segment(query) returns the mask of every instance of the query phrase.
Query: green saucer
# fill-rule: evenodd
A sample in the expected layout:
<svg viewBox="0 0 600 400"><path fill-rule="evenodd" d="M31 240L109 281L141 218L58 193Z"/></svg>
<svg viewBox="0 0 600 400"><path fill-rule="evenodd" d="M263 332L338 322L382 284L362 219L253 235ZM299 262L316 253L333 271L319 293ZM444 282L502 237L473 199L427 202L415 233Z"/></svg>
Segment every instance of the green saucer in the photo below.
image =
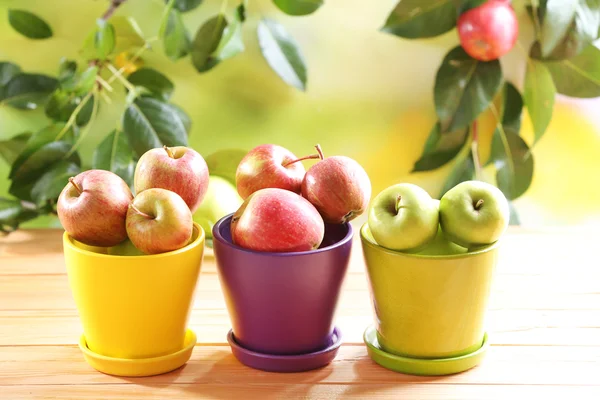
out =
<svg viewBox="0 0 600 400"><path fill-rule="evenodd" d="M415 375L437 376L442 375L447 375L462 372L472 368L479 364L482 360L489 346L487 332L484 336L483 343L481 347L472 353L456 357L433 359L410 358L389 353L383 350L378 343L375 326L371 325L365 331L363 336L370 358L375 362L385 368L398 372Z"/></svg>

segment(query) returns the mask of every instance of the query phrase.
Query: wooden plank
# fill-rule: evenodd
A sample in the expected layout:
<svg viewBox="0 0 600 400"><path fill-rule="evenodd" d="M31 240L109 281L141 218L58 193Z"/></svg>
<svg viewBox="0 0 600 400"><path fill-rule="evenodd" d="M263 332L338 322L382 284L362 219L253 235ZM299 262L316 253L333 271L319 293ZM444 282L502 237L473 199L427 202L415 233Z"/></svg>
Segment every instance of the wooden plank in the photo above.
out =
<svg viewBox="0 0 600 400"><path fill-rule="evenodd" d="M363 384L418 383L487 385L491 384L568 385L581 385L600 386L600 347L573 348L569 347L492 347L481 365L467 372L443 377L423 377L400 374L384 369L370 360L364 347L354 346L343 346L334 362L317 372L294 374L274 374L248 368L235 360L227 346L197 346L190 361L181 369L167 374L144 378L129 379L100 374L85 363L79 349L73 346L44 346L40 347L0 347L0 386L35 385L42 382L46 385L112 384L128 382L138 385L161 384L189 384L193 383L214 384L225 382L236 385L267 384L274 382L291 385L296 383L349 384L356 382Z"/></svg>
<svg viewBox="0 0 600 400"><path fill-rule="evenodd" d="M518 311L513 315L506 311L490 311L488 327L490 342L495 345L547 345L600 346L600 312L579 311L575 312L563 311L547 311L537 314L533 311ZM82 330L78 314L73 310L30 310L28 311L0 311L0 346L17 345L68 345L77 343ZM210 310L193 310L188 326L197 333L199 343L225 343L227 334L231 326L229 316L223 308ZM341 307L335 319L335 323L342 331L344 343L363 344L362 336L364 329L373 322L372 315L358 313Z"/></svg>
<svg viewBox="0 0 600 400"><path fill-rule="evenodd" d="M292 385L278 383L237 385L225 383L213 384L197 383L190 384L153 384L141 386L126 383L122 384L78 385L0 386L0 392L8 399L14 400L61 399L85 400L139 399L163 400L171 398L180 400L191 399L242 399L246 400L259 399L308 399L319 400L352 399L375 399L432 400L436 399L487 400L524 399L567 398L582 400L597 400L600 396L600 387L583 386L489 385L404 384L365 384L357 383L349 385L296 383Z"/></svg>

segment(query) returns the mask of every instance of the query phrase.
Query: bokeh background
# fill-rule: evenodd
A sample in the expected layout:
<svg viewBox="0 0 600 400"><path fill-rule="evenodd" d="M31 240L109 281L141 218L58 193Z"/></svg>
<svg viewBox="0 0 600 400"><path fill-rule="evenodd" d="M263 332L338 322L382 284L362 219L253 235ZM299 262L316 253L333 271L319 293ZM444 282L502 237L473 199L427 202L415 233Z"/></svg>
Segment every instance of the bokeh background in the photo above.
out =
<svg viewBox="0 0 600 400"><path fill-rule="evenodd" d="M249 0L248 21L243 28L246 51L205 74L198 74L187 57L174 63L164 56L158 40L153 50L144 54L144 63L166 74L176 85L173 101L185 109L193 119L190 145L205 156L223 147L249 149L261 143L277 143L300 155L310 154L319 142L327 155L346 155L355 159L365 167L373 182L373 196L389 185L400 182L417 183L436 196L452 168L451 164L431 172L411 174L411 169L435 120L432 91L436 71L445 53L458 43L455 30L435 39L413 41L398 38L378 31L397 0L329 0L314 14L304 17L289 17L274 7L269 0ZM559 96L548 132L534 149L535 175L530 190L514 203L524 225L569 226L595 225L600 222L600 102L596 100L575 100ZM0 61L13 61L25 71L55 75L60 57L77 59L83 39L93 27L95 19L105 11L108 0L0 0ZM300 45L308 66L308 90L303 93L287 86L272 72L260 54L256 37L256 23L264 15L284 24ZM6 12L9 7L34 11L51 25L55 34L50 40L34 41L22 37L9 27ZM0 105L0 140L24 131L39 129L47 122L42 110L21 111ZM164 2L160 0L129 0L116 14L135 16L146 37L156 37ZM99 118L82 149L84 162L90 163L93 150L120 118L124 99L115 94L111 107L103 103ZM192 35L202 22L218 12L222 1L205 0L199 8L182 16ZM516 49L501 61L509 78L521 89L524 72L523 53ZM484 115L480 121L482 159L487 159L493 124L492 116ZM0 159L0 196L7 195L9 167ZM56 220L41 217L26 226L56 226ZM531 125L525 115L522 136L531 139ZM530 28L525 16L521 15L523 33ZM237 1L229 0L228 14L238 5ZM494 171L487 171L491 180Z"/></svg>

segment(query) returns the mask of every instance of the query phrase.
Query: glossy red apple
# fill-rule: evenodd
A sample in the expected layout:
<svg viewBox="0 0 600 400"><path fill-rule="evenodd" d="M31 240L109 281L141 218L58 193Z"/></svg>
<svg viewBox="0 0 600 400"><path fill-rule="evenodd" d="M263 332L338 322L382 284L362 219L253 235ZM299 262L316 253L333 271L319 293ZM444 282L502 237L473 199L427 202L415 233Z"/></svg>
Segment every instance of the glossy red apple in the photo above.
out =
<svg viewBox="0 0 600 400"><path fill-rule="evenodd" d="M135 196L129 207L126 219L126 227L129 238L135 247L146 254L156 254L176 250L187 245L191 239L193 227L192 213L183 199L176 193L168 190L157 188L152 188L143 191Z"/></svg>
<svg viewBox="0 0 600 400"><path fill-rule="evenodd" d="M126 182L116 174L103 170L87 170L70 179L58 198L57 211L59 219L63 227L69 234L74 239L88 245L109 247L117 245L127 239L126 224L125 224L128 207L133 198L132 194Z"/></svg>
<svg viewBox="0 0 600 400"><path fill-rule="evenodd" d="M353 159L343 156L333 156L324 159L315 164L307 171L302 184L302 195L312 203L322 216L325 222L334 223L345 223L355 218L364 212L368 206L371 194L371 183L366 171ZM317 150L322 154L318 145Z"/></svg>
<svg viewBox="0 0 600 400"><path fill-rule="evenodd" d="M303 165L299 161L311 158L319 158L318 154L308 156L300 158L296 157L292 152L280 146L271 144L266 144L256 147L246 154L238 166L236 173L236 186L240 196L245 199L253 193L258 190L266 188L279 188L291 191L296 193L300 193L301 189L302 180L306 171Z"/></svg>
<svg viewBox="0 0 600 400"><path fill-rule="evenodd" d="M324 221L313 205L301 196L288 190L276 188L265 188L257 191L250 195L232 217L231 227L232 239L234 243L242 247L257 251L276 252L296 252L317 249L323 240L324 234Z"/></svg>
<svg viewBox="0 0 600 400"><path fill-rule="evenodd" d="M209 178L209 173L207 165L203 157L193 149L184 146L170 147L151 149L142 155L137 164L134 176L134 188L137 195L148 188L160 188L172 191L182 197L192 213L198 208L208 190Z"/></svg>
<svg viewBox="0 0 600 400"><path fill-rule="evenodd" d="M496 0L491 0L483 4L467 11L460 15L457 24L458 32L461 44L464 50L472 57L478 60L485 61L489 61L497 59L510 51L516 43L519 31L518 22L515 12L508 1Z"/></svg>

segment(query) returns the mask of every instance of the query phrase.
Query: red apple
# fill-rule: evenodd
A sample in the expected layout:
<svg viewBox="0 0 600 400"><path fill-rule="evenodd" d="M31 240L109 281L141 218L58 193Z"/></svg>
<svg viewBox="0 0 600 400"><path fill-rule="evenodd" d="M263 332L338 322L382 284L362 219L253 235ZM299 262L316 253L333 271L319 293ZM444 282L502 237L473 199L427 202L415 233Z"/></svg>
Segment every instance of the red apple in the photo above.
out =
<svg viewBox="0 0 600 400"><path fill-rule="evenodd" d="M279 188L288 190L300 194L302 181L305 173L305 168L299 161L310 158L319 158L318 154L311 155L303 158L298 158L288 150L280 146L271 144L265 144L256 147L246 154L238 166L236 173L236 185L239 194L244 200L253 193L258 190L266 188Z"/></svg>
<svg viewBox="0 0 600 400"><path fill-rule="evenodd" d="M472 57L478 60L485 61L489 61L497 59L510 51L514 46L517 40L519 30L517 17L509 2L498 0L491 0L483 4L467 11L460 15L457 24L458 32L461 44L465 51Z"/></svg>
<svg viewBox="0 0 600 400"><path fill-rule="evenodd" d="M129 207L126 220L126 227L129 238L135 247L146 254L156 254L176 250L187 245L191 239L193 228L192 213L183 199L176 193L168 190L157 188L150 188L136 195Z"/></svg>
<svg viewBox="0 0 600 400"><path fill-rule="evenodd" d="M353 159L343 156L332 156L319 161L308 170L302 184L302 195L312 203L321 214L325 222L334 223L345 223L362 214L368 206L371 194L371 184L368 176L364 169ZM317 150L321 153L318 145Z"/></svg>
<svg viewBox="0 0 600 400"><path fill-rule="evenodd" d="M88 245L109 247L117 245L127 239L126 224L125 224L128 207L133 197L127 183L117 175L111 172L103 170L87 170L70 179L58 198L57 211L59 219L63 227L69 234L74 239Z"/></svg>
<svg viewBox="0 0 600 400"><path fill-rule="evenodd" d="M137 164L134 176L134 188L137 195L148 188L160 188L172 191L182 197L192 213L199 207L208 189L209 175L207 164L201 155L193 149L182 146L170 147L151 149L142 155Z"/></svg>
<svg viewBox="0 0 600 400"><path fill-rule="evenodd" d="M232 217L231 226L232 242L242 247L257 251L276 252L296 252L317 249L320 245L324 236L324 222L316 209L305 199L299 195L287 190L276 188L265 188L257 191L250 195Z"/></svg>

